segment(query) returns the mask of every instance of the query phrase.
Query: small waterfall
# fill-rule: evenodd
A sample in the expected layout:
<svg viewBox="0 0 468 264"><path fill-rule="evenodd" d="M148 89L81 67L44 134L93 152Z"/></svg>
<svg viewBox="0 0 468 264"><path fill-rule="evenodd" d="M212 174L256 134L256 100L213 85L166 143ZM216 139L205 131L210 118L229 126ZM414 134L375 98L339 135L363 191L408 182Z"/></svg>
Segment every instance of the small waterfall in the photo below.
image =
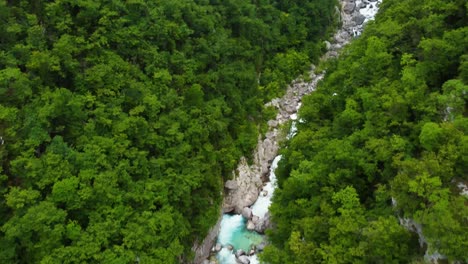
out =
<svg viewBox="0 0 468 264"><path fill-rule="evenodd" d="M277 187L277 183L276 176L274 172L278 165L279 160L281 159L281 155L277 156L276 156L272 163L269 176L270 181L264 186L261 193L259 197L252 207L252 211L253 215L257 216L260 218L264 218L266 213L267 213L272 201L271 200L273 196L274 191Z"/></svg>
<svg viewBox="0 0 468 264"><path fill-rule="evenodd" d="M247 219L239 214L233 215L225 214L222 219L220 232L218 238L218 244L222 247L216 256L220 264L237 264L236 252L241 249L245 252L250 264L258 264L257 255L251 253L252 246L257 246L263 243L263 236L253 231L249 231L246 227ZM336 33L335 38L338 43L332 46L336 48L328 51L324 58L335 57L338 55L337 51L351 40L350 36L359 36L363 30L363 26L369 21L373 19L382 0L369 1L367 0L357 0L355 4L357 8L350 14L344 14L344 23L343 28ZM324 73L315 75L314 70L316 66L312 66L311 75L312 81L305 83L298 82L294 88L300 87L305 90L301 92L297 92L298 98L293 96L285 97L287 99L274 99L266 105L274 106L281 111L277 116L277 120L271 120L270 130L290 119L292 121L290 130L286 136L288 140L294 137L297 133L297 122L302 123L306 121L298 119L297 112L301 105L300 101L302 96L313 91L318 83L323 77ZM263 187L257 200L251 207L253 217L260 219L264 219L268 211L277 183L276 176L274 172L282 156L278 154L273 161L269 173L269 182ZM357 25L351 20L358 15L365 17L364 23ZM287 98L295 98L290 103ZM289 109L291 105L295 108ZM287 103L280 107L280 104ZM288 91L286 95L290 92L288 87Z"/></svg>
<svg viewBox="0 0 468 264"><path fill-rule="evenodd" d="M263 242L264 237L254 231L247 230L246 225L247 219L239 214L232 215L224 214L221 223L220 232L218 236L218 242L222 247L221 251L217 254L217 258L220 264L233 264L237 263L235 254L237 250L242 250L248 254L249 254L253 246L257 246ZM273 160L269 176L270 181L264 186L258 199L252 206L252 211L253 215L259 217L260 219L264 218L271 204L271 200L276 186L276 176L274 172L277 167L278 163L281 158L281 154ZM249 256L250 264L254 264L259 263L256 255Z"/></svg>

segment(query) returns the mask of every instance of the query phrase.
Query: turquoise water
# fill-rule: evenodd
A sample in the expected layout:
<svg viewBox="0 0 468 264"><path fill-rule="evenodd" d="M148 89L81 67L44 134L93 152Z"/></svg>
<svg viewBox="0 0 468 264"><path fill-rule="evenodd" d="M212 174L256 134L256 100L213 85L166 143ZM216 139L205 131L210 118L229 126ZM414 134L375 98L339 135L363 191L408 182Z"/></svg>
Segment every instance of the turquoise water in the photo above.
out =
<svg viewBox="0 0 468 264"><path fill-rule="evenodd" d="M263 240L263 236L255 232L248 231L246 228L246 219L240 215L232 215L224 214L221 224L221 229L220 233L218 237L218 241L223 247L228 245L232 245L235 250L242 249L247 252L250 250L252 245L256 245L260 244Z"/></svg>

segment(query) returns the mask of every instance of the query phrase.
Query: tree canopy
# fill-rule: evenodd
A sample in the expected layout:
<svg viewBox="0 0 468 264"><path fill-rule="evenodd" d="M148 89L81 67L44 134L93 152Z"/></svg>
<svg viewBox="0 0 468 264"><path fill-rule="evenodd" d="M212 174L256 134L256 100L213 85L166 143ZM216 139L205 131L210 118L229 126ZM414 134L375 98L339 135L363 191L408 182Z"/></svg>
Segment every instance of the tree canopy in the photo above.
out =
<svg viewBox="0 0 468 264"><path fill-rule="evenodd" d="M304 99L299 113L298 134L282 148L283 157L277 172L279 184L271 209L275 228L268 234L272 244L265 249L262 259L267 263L420 263L426 250L420 247L416 233L406 230L398 220L411 219L420 225L429 254L437 252L447 257L449 261L468 262L468 217L467 197L460 194L459 183L468 184L468 103L468 21L466 1L452 0L417 1L413 0L384 0L374 22L370 22L362 35L345 48L340 58L327 63L327 75L316 91Z"/></svg>
<svg viewBox="0 0 468 264"><path fill-rule="evenodd" d="M257 124L264 120L263 104L269 99L282 93L287 83L308 68L309 63L319 57L322 47L321 40L328 34L333 21L334 1L323 0L289 1L263 0L248 1L188 0L155 1L85 0L76 1L64 0L48 1L0 0L0 195L0 263L131 263L138 259L143 263L174 263L191 261L190 249L194 241L202 238L217 219L222 198L223 183L230 175L241 155L249 155L257 140Z"/></svg>

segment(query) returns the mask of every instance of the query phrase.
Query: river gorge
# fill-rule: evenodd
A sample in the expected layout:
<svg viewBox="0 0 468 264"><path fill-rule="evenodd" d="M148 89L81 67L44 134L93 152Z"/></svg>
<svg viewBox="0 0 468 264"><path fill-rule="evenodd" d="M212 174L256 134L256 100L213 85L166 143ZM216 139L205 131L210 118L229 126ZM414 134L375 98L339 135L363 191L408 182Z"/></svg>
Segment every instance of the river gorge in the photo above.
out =
<svg viewBox="0 0 468 264"><path fill-rule="evenodd" d="M203 242L193 248L196 253L195 263L210 264L214 263L225 264L248 263L253 264L259 263L256 253L261 252L266 243L264 236L265 229L271 226L268 209L276 187L276 181L275 170L281 157L278 153L280 141L293 137L297 131L295 123L299 122L297 112L301 105L301 100L303 96L312 92L323 78L325 73L316 73L316 67L312 65L309 74L308 81L298 79L288 86L286 93L282 98L275 98L264 106L277 108L277 115L275 119L268 121L268 131L263 138L259 137L257 147L253 154L253 164L249 165L245 158L241 158L237 170L233 174L233 179L226 182L225 187L226 193L223 206L223 213L218 223ZM341 10L337 7L336 11L341 23L341 27L330 41L324 41L328 51L321 60L337 57L342 47L361 34L364 25L375 17L382 0L341 0ZM289 125L289 129L283 128Z"/></svg>

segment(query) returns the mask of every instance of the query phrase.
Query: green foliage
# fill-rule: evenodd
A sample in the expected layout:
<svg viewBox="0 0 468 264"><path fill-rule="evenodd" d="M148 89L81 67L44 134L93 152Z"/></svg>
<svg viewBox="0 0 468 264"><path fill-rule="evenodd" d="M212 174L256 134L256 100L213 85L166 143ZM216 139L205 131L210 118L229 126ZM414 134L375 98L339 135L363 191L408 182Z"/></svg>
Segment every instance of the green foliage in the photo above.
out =
<svg viewBox="0 0 468 264"><path fill-rule="evenodd" d="M242 155L248 156L257 142L259 129L257 124L276 114L262 108L267 99L282 94L287 83L305 70L308 64L321 55L316 45L326 38L333 20L334 1L314 0L287 3L283 1L144 1L91 1L37 1L0 1L0 134L2 138L0 176L0 233L0 263L133 263L137 258L143 263L168 263L189 262L193 241L202 239L217 219L222 198L223 182L231 173Z"/></svg>
<svg viewBox="0 0 468 264"><path fill-rule="evenodd" d="M375 22L368 24L364 33L349 45L338 60L328 63L327 75L317 91L304 99L298 116L306 122L298 124L299 133L282 150L283 157L277 171L279 188L276 192L271 210L275 227L269 234L272 245L268 246L260 257L267 263L417 263L423 258L424 251L417 242L417 235L400 226L397 218L410 218L421 224L429 252L439 252L452 261L467 261L466 240L468 233L466 222L468 209L465 197L461 195L457 183L467 183L467 79L467 35L468 23L465 1L445 1L385 0Z"/></svg>

